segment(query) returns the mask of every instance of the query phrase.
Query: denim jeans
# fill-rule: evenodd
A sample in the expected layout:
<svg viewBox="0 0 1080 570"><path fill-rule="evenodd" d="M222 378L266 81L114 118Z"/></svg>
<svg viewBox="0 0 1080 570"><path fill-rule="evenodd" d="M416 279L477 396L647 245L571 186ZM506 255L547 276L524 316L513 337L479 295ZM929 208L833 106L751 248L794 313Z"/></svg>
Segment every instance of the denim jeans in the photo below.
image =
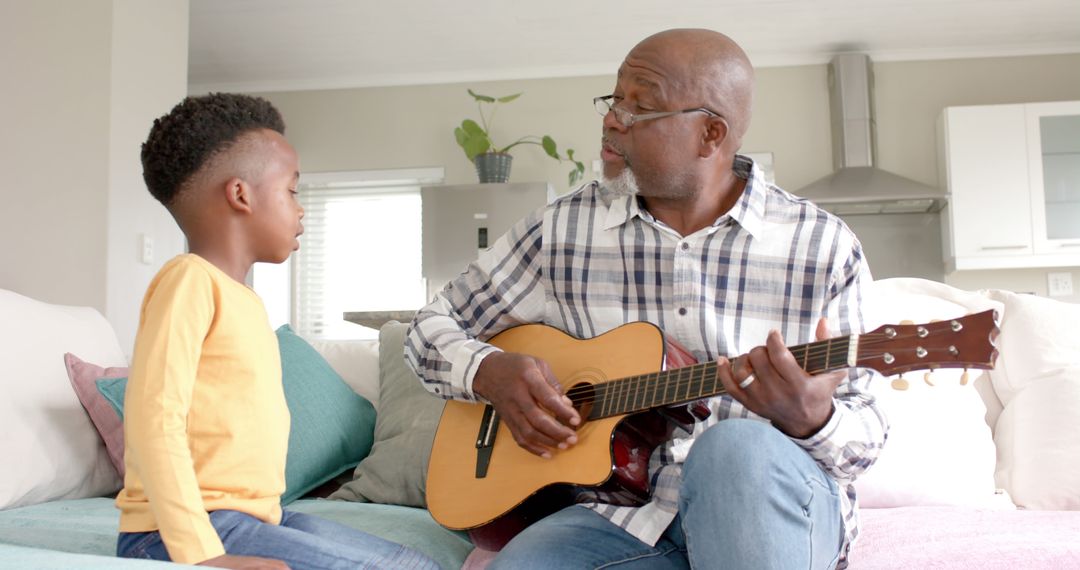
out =
<svg viewBox="0 0 1080 570"><path fill-rule="evenodd" d="M280 525L269 524L247 514L229 510L221 510L210 513L210 520L220 537L228 554L269 558L283 561L293 570L340 569L411 569L438 570L439 566L425 555L406 547L334 522L301 513L284 511ZM142 558L166 561L171 560L159 533L155 532L121 533L118 540L117 556L127 558Z"/></svg>
<svg viewBox="0 0 1080 570"><path fill-rule="evenodd" d="M696 440L683 467L678 514L654 547L645 544L595 512L579 506L570 506L530 526L506 545L490 566L491 570L540 568L551 569L732 569L822 569L836 566L843 537L837 484L799 447L769 424L753 420L733 419L719 422Z"/></svg>

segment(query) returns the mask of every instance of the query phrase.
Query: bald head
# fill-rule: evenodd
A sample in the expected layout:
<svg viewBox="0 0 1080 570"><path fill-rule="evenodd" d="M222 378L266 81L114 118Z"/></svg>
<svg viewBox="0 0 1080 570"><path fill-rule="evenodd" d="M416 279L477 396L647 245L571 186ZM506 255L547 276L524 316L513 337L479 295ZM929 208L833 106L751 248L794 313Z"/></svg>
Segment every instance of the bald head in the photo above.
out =
<svg viewBox="0 0 1080 570"><path fill-rule="evenodd" d="M753 69L746 54L730 37L714 31L702 29L671 29L652 35L637 44L625 58L628 64L641 59L658 62L665 67L674 87L693 100L700 100L703 105L721 114L730 126L729 137L733 149L737 149L750 123L753 94Z"/></svg>

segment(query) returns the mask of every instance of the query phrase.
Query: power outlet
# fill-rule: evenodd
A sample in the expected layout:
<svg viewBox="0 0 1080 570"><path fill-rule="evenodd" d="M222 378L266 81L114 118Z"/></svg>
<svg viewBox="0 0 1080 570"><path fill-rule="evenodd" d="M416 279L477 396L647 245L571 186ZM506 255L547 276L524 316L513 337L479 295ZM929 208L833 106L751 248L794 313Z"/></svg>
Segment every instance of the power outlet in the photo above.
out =
<svg viewBox="0 0 1080 570"><path fill-rule="evenodd" d="M1071 272L1059 272L1055 273L1048 273L1048 295L1052 297L1065 297L1073 295L1073 285Z"/></svg>

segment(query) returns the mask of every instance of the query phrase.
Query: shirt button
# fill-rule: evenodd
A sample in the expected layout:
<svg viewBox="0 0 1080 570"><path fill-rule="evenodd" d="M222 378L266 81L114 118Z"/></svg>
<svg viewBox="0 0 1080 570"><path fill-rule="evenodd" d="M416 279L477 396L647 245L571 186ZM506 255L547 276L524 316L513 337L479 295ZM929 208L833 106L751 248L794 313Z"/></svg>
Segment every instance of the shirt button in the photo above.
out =
<svg viewBox="0 0 1080 570"><path fill-rule="evenodd" d="M678 309L678 313L680 316L684 316L687 314L688 310L684 307Z"/></svg>
<svg viewBox="0 0 1080 570"><path fill-rule="evenodd" d="M437 394L440 394L441 392L440 388L434 388L434 392Z"/></svg>
<svg viewBox="0 0 1080 570"><path fill-rule="evenodd" d="M689 244L685 242L684 241L681 245L681 249L684 250L684 251L689 249Z"/></svg>

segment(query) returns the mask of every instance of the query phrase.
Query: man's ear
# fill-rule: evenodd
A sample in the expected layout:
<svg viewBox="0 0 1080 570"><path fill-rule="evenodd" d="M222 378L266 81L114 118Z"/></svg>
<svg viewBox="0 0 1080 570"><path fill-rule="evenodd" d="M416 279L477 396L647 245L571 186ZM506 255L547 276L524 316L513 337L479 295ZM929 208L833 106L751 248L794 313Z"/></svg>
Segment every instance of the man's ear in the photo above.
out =
<svg viewBox="0 0 1080 570"><path fill-rule="evenodd" d="M727 121L721 117L708 117L705 127L701 142L701 146L700 157L705 158L710 156L724 148L725 144L728 140L728 136L730 131Z"/></svg>
<svg viewBox="0 0 1080 570"><path fill-rule="evenodd" d="M252 204L253 192L251 186L241 178L233 177L226 182L224 187L226 201L233 210L243 213L251 214L252 210Z"/></svg>

